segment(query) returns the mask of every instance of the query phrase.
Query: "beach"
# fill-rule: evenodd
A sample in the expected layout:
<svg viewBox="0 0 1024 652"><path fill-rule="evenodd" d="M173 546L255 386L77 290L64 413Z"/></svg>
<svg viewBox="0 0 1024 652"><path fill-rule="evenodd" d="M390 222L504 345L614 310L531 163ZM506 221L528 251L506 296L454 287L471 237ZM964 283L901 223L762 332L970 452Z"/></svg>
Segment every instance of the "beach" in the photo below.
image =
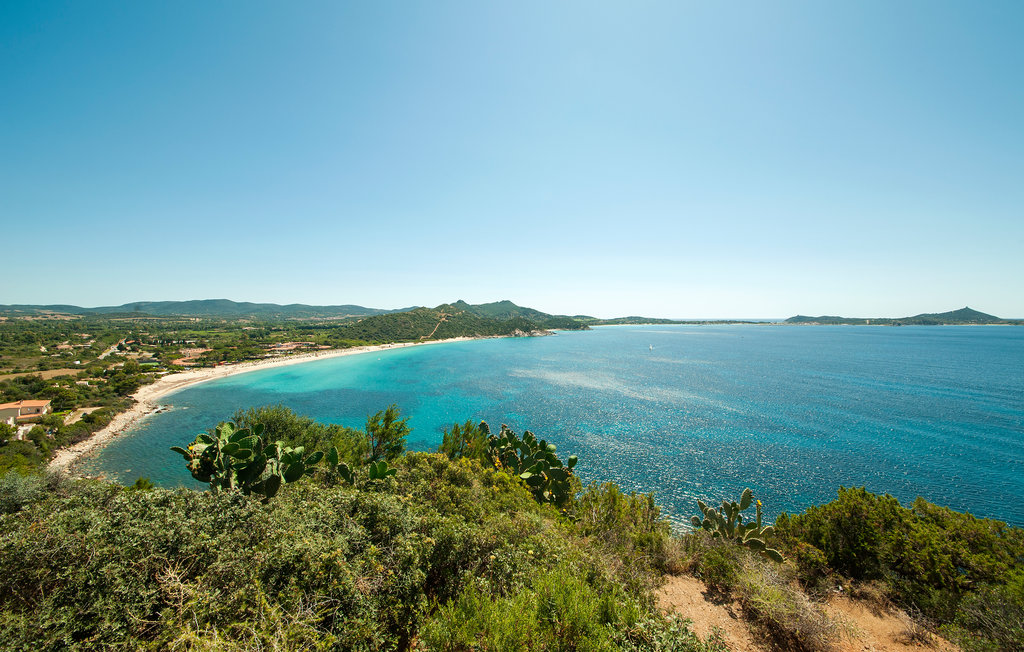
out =
<svg viewBox="0 0 1024 652"><path fill-rule="evenodd" d="M164 375L151 384L143 386L130 396L136 401L131 408L116 415L110 423L87 439L56 451L47 468L52 471L73 472L75 464L84 457L101 449L112 440L123 434L138 422L161 409L161 399L172 393L208 381L253 371L304 363L331 358L369 353L399 348L482 339L475 337L460 337L448 339L367 346L312 352L191 370Z"/></svg>

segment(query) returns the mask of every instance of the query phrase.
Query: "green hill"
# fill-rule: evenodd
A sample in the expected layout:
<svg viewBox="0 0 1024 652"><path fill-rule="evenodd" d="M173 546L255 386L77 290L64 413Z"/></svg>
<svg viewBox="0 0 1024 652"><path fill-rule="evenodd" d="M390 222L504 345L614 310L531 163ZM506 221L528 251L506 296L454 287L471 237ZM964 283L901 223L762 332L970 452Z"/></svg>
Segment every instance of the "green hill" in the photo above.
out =
<svg viewBox="0 0 1024 652"><path fill-rule="evenodd" d="M961 309L942 313L927 313L901 319L899 321L909 324L999 324L1007 321L995 316L965 307Z"/></svg>
<svg viewBox="0 0 1024 652"><path fill-rule="evenodd" d="M940 313L925 313L909 317L895 318L851 318L836 316L819 316L815 317L799 315L787 319L784 323L793 324L851 325L969 325L1020 324L1024 323L1019 320L1007 320L966 307L962 309Z"/></svg>
<svg viewBox="0 0 1024 652"><path fill-rule="evenodd" d="M530 308L519 306L511 301L507 300L482 304L469 304L461 299L449 305L451 309L464 311L482 317L499 320L522 319L528 320L543 328L549 329L572 330L585 330L588 328L582 321L593 318L579 316L573 317L565 315L554 315Z"/></svg>
<svg viewBox="0 0 1024 652"><path fill-rule="evenodd" d="M464 337L516 335L526 335L543 331L543 326L522 317L514 317L502 320L483 317L447 304L443 304L434 309L418 308L403 312L370 316L359 320L338 325L332 329L331 341L357 340L364 342L390 342L435 340Z"/></svg>

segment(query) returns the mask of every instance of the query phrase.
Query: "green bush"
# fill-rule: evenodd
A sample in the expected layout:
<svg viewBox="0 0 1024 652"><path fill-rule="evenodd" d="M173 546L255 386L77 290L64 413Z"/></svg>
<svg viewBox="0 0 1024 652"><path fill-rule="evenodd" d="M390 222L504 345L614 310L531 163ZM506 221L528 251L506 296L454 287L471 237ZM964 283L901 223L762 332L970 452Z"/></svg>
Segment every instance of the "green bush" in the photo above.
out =
<svg viewBox="0 0 1024 652"><path fill-rule="evenodd" d="M410 453L395 460L396 473L370 491L319 483L315 475L304 483L284 485L274 501L266 504L238 493L126 488L94 481L55 481L9 477L0 481L0 603L0 639L8 649L56 650L73 649L404 649L429 629L437 637L455 637L469 631L459 622L468 605L487 600L475 622L500 638L503 628L486 624L510 617L503 610L522 607L512 640L555 641L553 649L662 649L649 641L696 640L652 610L648 581L629 584L618 573L630 561L615 555L595 524L586 533L552 506L539 504L518 479L465 458L454 462L436 454ZM633 535L644 542L644 532L660 531L656 515L649 514Z"/></svg>
<svg viewBox="0 0 1024 652"><path fill-rule="evenodd" d="M578 460L575 455L570 455L564 464L556 453L556 446L538 438L527 429L521 438L504 423L497 435L493 435L485 422L474 425L469 420L462 426L456 424L445 433L439 452L446 455L451 459L470 458L518 477L529 487L537 501L564 507L571 502L579 488L579 481L572 471Z"/></svg>
<svg viewBox="0 0 1024 652"><path fill-rule="evenodd" d="M728 593L736 586L741 569L745 550L720 538L714 538L702 531L686 535L691 542L689 546L694 573L712 590L722 593Z"/></svg>
<svg viewBox="0 0 1024 652"><path fill-rule="evenodd" d="M672 537L669 523L661 517L660 510L651 494L624 493L613 482L598 486L592 484L585 489L568 509L578 532L592 541L595 546L625 561L618 570L620 581L639 590L652 588L664 572L676 573L682 570L682 556L678 540Z"/></svg>
<svg viewBox="0 0 1024 652"><path fill-rule="evenodd" d="M1024 531L991 519L980 519L917 499L910 509L902 507L894 497L873 495L862 488L840 488L837 499L793 516L782 514L776 522L776 531L789 548L800 551L805 560L821 555L828 567L851 579L883 581L897 605L919 611L936 622L969 631L979 630L980 640L1005 640L1015 629L1012 623L1024 620L1024 601L1014 599L1014 581L1024 560ZM1004 596L1002 607L1008 612L999 619L1007 627L984 626L985 618L978 605L981 596ZM817 561L801 567L804 581L813 580L814 575L826 572ZM1024 640L1018 639L1017 646L1024 646Z"/></svg>
<svg viewBox="0 0 1024 652"><path fill-rule="evenodd" d="M508 595L496 594L487 581L473 583L455 599L442 606L421 631L421 644L424 649L448 651L477 650L523 650L573 651L650 650L707 651L728 649L719 641L702 641L688 630L685 623L649 611L615 586L588 579L586 574L565 565L536 577L532 585Z"/></svg>
<svg viewBox="0 0 1024 652"><path fill-rule="evenodd" d="M1024 570L1016 570L1003 585L985 585L968 594L959 605L954 621L940 628L943 634L967 651L1024 650Z"/></svg>

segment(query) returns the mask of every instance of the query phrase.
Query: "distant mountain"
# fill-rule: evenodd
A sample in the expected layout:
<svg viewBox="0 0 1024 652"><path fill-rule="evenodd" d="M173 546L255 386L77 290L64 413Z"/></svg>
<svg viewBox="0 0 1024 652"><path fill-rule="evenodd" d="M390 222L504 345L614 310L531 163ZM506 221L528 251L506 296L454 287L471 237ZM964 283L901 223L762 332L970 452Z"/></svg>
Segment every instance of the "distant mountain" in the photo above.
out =
<svg viewBox="0 0 1024 652"><path fill-rule="evenodd" d="M961 309L942 313L926 313L898 320L904 323L929 324L992 324L1003 323L1007 321L995 316L965 307Z"/></svg>
<svg viewBox="0 0 1024 652"><path fill-rule="evenodd" d="M412 308L393 310L369 308L353 305L315 306L303 304L282 305L270 303L237 302L225 299L208 299L183 301L143 301L114 306L87 308L70 305L0 305L0 314L17 315L37 315L49 313L80 315L144 314L153 316L216 317L234 318L291 319L339 318L358 317L408 311Z"/></svg>
<svg viewBox="0 0 1024 652"><path fill-rule="evenodd" d="M961 309L942 313L925 313L910 317L894 318L848 318L836 316L822 316L814 317L799 315L787 319L784 323L795 324L867 325L981 325L1004 324L1024 324L1022 321L1004 319L966 307Z"/></svg>
<svg viewBox="0 0 1024 652"><path fill-rule="evenodd" d="M434 309L418 308L407 311L369 316L355 321L345 322L331 328L333 342L343 345L347 341L378 342L419 341L447 339L457 337L501 336L514 335L547 334L547 330L536 321L520 317L498 319L481 316L465 310L453 309L453 304L443 304Z"/></svg>
<svg viewBox="0 0 1024 652"><path fill-rule="evenodd" d="M507 300L482 304L470 304L460 299L451 304L445 304L438 306L436 310L444 309L457 312L461 311L484 318L502 321L516 319L524 319L536 324L539 328L569 330L584 330L588 327L581 321L589 317L572 317L565 315L554 315L530 308L519 306L511 301Z"/></svg>
<svg viewBox="0 0 1024 652"><path fill-rule="evenodd" d="M601 319L590 317L576 317L586 321L592 325L646 325L659 324L661 325L682 324L686 322L678 320L659 318L654 318L639 316L628 316L608 319Z"/></svg>
<svg viewBox="0 0 1024 652"><path fill-rule="evenodd" d="M483 317L504 320L516 317L523 317L529 319L542 319L553 316L531 308L521 307L509 300L480 304L470 304L460 299L451 304L446 304L457 310L462 310Z"/></svg>
<svg viewBox="0 0 1024 652"><path fill-rule="evenodd" d="M396 327L402 320L386 320L376 324L372 322L355 329L370 336L372 330L378 335L397 332L412 333L418 326L429 322L436 323L441 312L449 316L439 331L466 334L475 332L486 335L518 330L526 331L549 329L579 330L588 328L577 319L562 315L553 315L534 309L520 306L508 300L475 305L459 300L451 304L444 304L433 309L413 307L390 310L371 308L355 305L316 306L312 305L239 302L224 299L181 301L143 301L114 306L87 308L70 305L0 305L0 315L15 316L71 315L82 316L131 316L223 318L230 319L248 318L269 320L292 319L362 319L370 317L413 313L417 312L416 327L410 322ZM517 322L499 326L489 322Z"/></svg>

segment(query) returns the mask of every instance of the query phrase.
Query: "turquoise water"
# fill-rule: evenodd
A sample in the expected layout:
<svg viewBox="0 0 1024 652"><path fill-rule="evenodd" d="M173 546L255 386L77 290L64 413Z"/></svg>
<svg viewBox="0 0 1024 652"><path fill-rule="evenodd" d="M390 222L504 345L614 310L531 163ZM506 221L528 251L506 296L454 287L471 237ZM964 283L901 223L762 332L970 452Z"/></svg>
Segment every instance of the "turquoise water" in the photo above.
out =
<svg viewBox="0 0 1024 652"><path fill-rule="evenodd" d="M368 414L396 402L412 420L411 450L436 449L446 425L469 418L529 430L555 443L563 454L579 454L578 471L585 481L614 480L626 488L653 493L675 523L682 523L695 511L695 498L718 499L751 487L773 515L833 499L837 486L866 486L870 491L891 493L906 503L918 495L940 504L1024 526L1024 423L1024 327L883 327L706 326L607 327L540 338L490 339L392 350L241 374L183 390L164 399L175 408L150 418L88 462L86 469L129 481L146 475L159 484L196 486L169 446L182 443L243 407L281 403L318 420L360 427Z"/></svg>

